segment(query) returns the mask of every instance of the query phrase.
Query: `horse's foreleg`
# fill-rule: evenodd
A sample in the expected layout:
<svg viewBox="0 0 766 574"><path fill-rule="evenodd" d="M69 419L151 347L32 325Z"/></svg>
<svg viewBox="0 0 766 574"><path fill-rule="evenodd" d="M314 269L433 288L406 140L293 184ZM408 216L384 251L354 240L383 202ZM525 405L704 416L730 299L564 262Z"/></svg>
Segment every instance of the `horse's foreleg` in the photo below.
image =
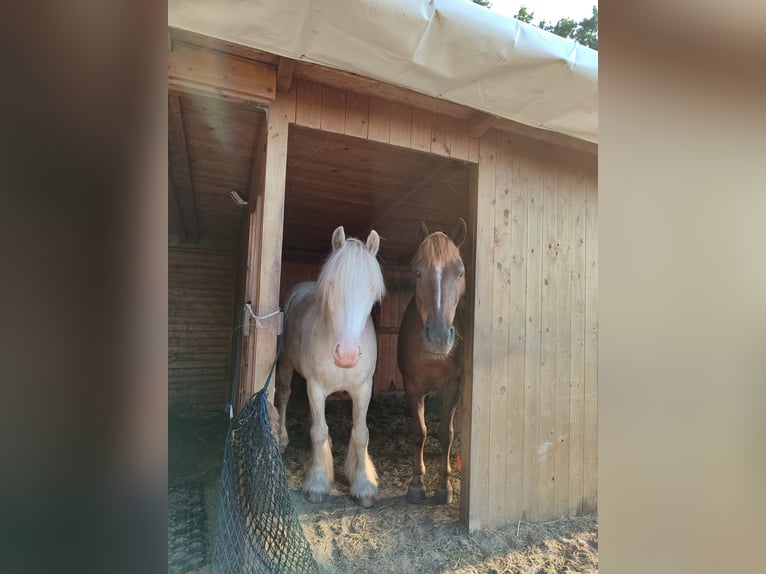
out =
<svg viewBox="0 0 766 574"><path fill-rule="evenodd" d="M424 416L424 395L417 396L416 393L409 391L413 384L412 382L405 382L405 388L408 402L411 410L412 426L412 436L414 453L413 476L405 499L409 502L416 504L424 502L425 498L425 488L423 478L426 471L423 456L423 451L427 433L427 429Z"/></svg>
<svg viewBox="0 0 766 574"><path fill-rule="evenodd" d="M451 504L453 497L453 493L449 478L451 474L450 453L454 435L454 417L459 397L459 382L455 381L445 388L442 395L442 402L441 417L438 434L438 439L441 445L441 461L439 485L435 492L435 502L438 504Z"/></svg>
<svg viewBox="0 0 766 574"><path fill-rule="evenodd" d="M307 389L312 418L311 434L312 446L312 458L310 467L303 485L304 496L311 502L316 503L325 501L329 496L334 478L331 446L325 416L325 407L326 393L316 381L307 380Z"/></svg>
<svg viewBox="0 0 766 574"><path fill-rule="evenodd" d="M364 508L368 508L374 505L378 497L377 473L368 452L369 434L366 422L366 418L372 390L372 380L369 380L354 392L350 392L353 405L353 425L344 469L351 485L350 495Z"/></svg>
<svg viewBox="0 0 766 574"><path fill-rule="evenodd" d="M286 427L286 413L291 391L291 383L294 370L293 366L287 360L283 359L279 362L277 373L277 391L276 396L279 413L279 447L283 453L289 442L289 439Z"/></svg>

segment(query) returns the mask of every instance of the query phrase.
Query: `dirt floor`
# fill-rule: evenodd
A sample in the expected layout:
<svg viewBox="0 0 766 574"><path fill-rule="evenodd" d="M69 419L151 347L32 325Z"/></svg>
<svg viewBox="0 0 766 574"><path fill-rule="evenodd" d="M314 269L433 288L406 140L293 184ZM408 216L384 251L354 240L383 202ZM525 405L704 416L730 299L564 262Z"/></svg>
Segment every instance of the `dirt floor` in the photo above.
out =
<svg viewBox="0 0 766 574"><path fill-rule="evenodd" d="M291 400L288 422L290 444L283 456L289 484L302 526L322 571L328 573L494 573L589 573L598 571L598 528L596 515L538 524L520 522L499 530L486 530L469 536L459 522L460 494L460 470L453 474L454 502L446 506L434 506L432 497L437 478L439 443L429 436L426 443L427 499L423 505L412 506L404 500L412 469L409 415L402 397L374 397L367 420L370 431L370 453L379 473L380 499L373 509L363 510L348 497L348 485L342 470L351 428L351 407L348 401L329 400L325 411L333 444L336 483L328 502L317 505L306 502L300 491L308 455L309 441L305 400L298 391ZM177 509L171 508L169 531L169 572L206 572L215 520L215 503L227 421L219 414L172 416L170 422L170 467L171 507L176 495ZM426 400L426 415L429 434L434 435L438 427L438 398ZM459 436L452 452L459 453ZM204 539L208 546L200 551L200 541Z"/></svg>

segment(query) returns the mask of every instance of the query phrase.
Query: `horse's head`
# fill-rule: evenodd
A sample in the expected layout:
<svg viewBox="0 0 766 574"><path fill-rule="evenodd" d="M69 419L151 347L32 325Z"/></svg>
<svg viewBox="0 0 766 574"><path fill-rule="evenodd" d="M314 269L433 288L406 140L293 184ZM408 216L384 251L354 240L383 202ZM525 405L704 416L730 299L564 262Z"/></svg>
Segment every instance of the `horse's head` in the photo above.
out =
<svg viewBox="0 0 766 574"><path fill-rule="evenodd" d="M318 282L318 296L325 316L329 319L333 332L333 358L337 367L350 368L356 365L361 354L361 342L362 334L373 305L381 300L385 293L384 279L376 257L379 247L380 239L378 233L372 229L365 243L355 238L346 238L343 226L338 226L332 234L333 251L321 270Z"/></svg>
<svg viewBox="0 0 766 574"><path fill-rule="evenodd" d="M460 219L451 237L442 232L429 233L424 221L421 220L417 235L420 245L412 261L411 267L415 277L415 299L418 314L424 326L423 339L427 351L435 355L446 356L451 352L455 341L456 333L453 323L458 303L465 290L465 269L459 250L466 237L467 231L464 219Z"/></svg>

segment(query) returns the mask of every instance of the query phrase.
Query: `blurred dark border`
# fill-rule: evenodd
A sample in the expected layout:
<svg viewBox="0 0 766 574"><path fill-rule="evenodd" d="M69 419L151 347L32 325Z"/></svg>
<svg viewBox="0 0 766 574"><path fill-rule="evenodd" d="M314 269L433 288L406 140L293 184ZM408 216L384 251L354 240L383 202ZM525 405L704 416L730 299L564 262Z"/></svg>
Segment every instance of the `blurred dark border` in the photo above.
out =
<svg viewBox="0 0 766 574"><path fill-rule="evenodd" d="M3 87L0 91L0 273L2 337L0 341L2 452L0 491L3 521L0 530L0 571L9 572L152 572L166 569L167 334L166 91L167 5L146 0L127 2L85 0L77 3L14 3L3 6L0 28Z"/></svg>
<svg viewBox="0 0 766 574"><path fill-rule="evenodd" d="M3 8L0 30L3 87L0 91L0 365L2 434L0 568L4 572L152 572L166 569L167 503L167 418L166 4L143 0L127 2L84 0L77 3L18 3ZM599 527L600 569L604 572L756 572L764 529L766 469L765 381L766 157L764 6L757 2L704 3L683 1L609 4L600 7L600 138Z"/></svg>

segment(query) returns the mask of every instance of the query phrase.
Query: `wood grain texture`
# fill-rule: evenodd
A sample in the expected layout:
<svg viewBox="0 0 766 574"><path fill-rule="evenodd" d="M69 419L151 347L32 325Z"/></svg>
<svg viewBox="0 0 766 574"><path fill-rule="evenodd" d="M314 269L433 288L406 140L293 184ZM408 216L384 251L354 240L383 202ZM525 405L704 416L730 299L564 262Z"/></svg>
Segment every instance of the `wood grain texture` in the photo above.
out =
<svg viewBox="0 0 766 574"><path fill-rule="evenodd" d="M393 145L405 147L409 148L411 144L411 136L412 126L411 122L412 110L410 107L403 104L392 102L391 106L390 127L390 131L389 142Z"/></svg>
<svg viewBox="0 0 766 574"><path fill-rule="evenodd" d="M586 198L585 242L586 266L585 287L585 332L583 438L583 513L595 512L597 506L598 460L598 418L597 414L598 384L598 208L597 187L594 175L590 174L584 181Z"/></svg>
<svg viewBox="0 0 766 574"><path fill-rule="evenodd" d="M553 490L555 478L554 465L555 441L555 409L557 310L559 284L557 280L556 271L558 251L556 244L557 240L557 212L558 166L554 163L543 172L542 237L541 331L540 383L539 400L539 445L538 456L539 472L538 476L536 497L537 507L536 516L543 520L554 515L554 499Z"/></svg>
<svg viewBox="0 0 766 574"><path fill-rule="evenodd" d="M410 148L421 151L429 151L431 146L432 120L433 114L429 111L417 109L413 109L412 111Z"/></svg>
<svg viewBox="0 0 766 574"><path fill-rule="evenodd" d="M246 101L253 100L268 103L274 100L276 93L276 69L266 64L204 49L181 44L168 53L168 87L170 91L200 94L237 101Z"/></svg>
<svg viewBox="0 0 766 574"><path fill-rule="evenodd" d="M542 446L539 436L539 409L541 376L542 266L542 222L543 200L543 175L545 170L541 161L541 154L536 150L528 159L528 171L526 271L526 317L524 391L524 458L523 507L531 520L539 521L538 503L540 475L539 470L539 456Z"/></svg>
<svg viewBox="0 0 766 574"><path fill-rule="evenodd" d="M171 248L168 252L168 325L169 329L168 348L168 395L170 407L197 410L221 409L228 399L230 387L230 359L233 292L235 277L235 257L233 253ZM204 283L200 283L199 277L205 278Z"/></svg>
<svg viewBox="0 0 766 574"><path fill-rule="evenodd" d="M281 269L281 261L289 124L295 119L297 94L292 97L288 94L277 98L271 107L268 119L268 132L265 165L265 181L263 194L259 199L259 207L253 217L253 233L259 238L254 247L256 260L253 267L252 293L253 309L257 315L262 316L279 309L279 289ZM256 330L251 337L252 353L252 367L243 385L248 397L263 387L276 353L280 319L277 315L264 323L264 327ZM274 386L269 386L270 398L273 399Z"/></svg>
<svg viewBox="0 0 766 574"><path fill-rule="evenodd" d="M584 417L585 305L586 298L585 287L586 263L585 245L586 191L583 174L577 173L573 189L572 220L572 267L571 271L572 293L570 379L570 427L569 504L569 515L581 514L583 509L584 433Z"/></svg>
<svg viewBox="0 0 766 574"><path fill-rule="evenodd" d="M513 187L511 158L501 152L508 144L506 137L494 137L499 152L495 163L493 253L491 266L493 277L492 324L489 414L490 418L489 431L490 454L489 465L490 480L489 487L489 519L491 523L501 523L505 517L507 503L506 499L508 439L507 428L509 361L509 334L510 304L509 291L511 267L511 191Z"/></svg>
<svg viewBox="0 0 766 574"><path fill-rule="evenodd" d="M384 143L389 143L390 139L391 119L391 102L371 95L369 109L369 120L368 137L370 140Z"/></svg>
<svg viewBox="0 0 766 574"><path fill-rule="evenodd" d="M472 330L474 340L483 342L473 345L471 358L472 372L470 431L470 490L467 494L467 509L465 516L469 532L490 526L489 476L490 448L489 438L491 415L487 397L491 395L491 349L493 300L494 216L492 203L495 197L495 167L497 148L495 138L490 136L480 140L476 209L476 229L474 305Z"/></svg>
<svg viewBox="0 0 766 574"><path fill-rule="evenodd" d="M524 436L526 421L525 400L526 343L527 267L527 215L530 181L530 164L527 149L511 139L509 144L505 146L499 161L512 161L511 238L511 260L509 293L510 301L510 339L509 358L510 368L508 384L509 394L507 405L508 435L507 441L508 445L506 496L507 503L506 512L509 516L521 516L524 512L524 476L527 471L524 465Z"/></svg>
<svg viewBox="0 0 766 574"><path fill-rule="evenodd" d="M369 132L370 100L369 96L352 92L346 92L346 99L345 134L356 137L367 138Z"/></svg>
<svg viewBox="0 0 766 574"><path fill-rule="evenodd" d="M297 100L296 104L295 121L298 125L318 129L321 127L322 108L322 93L321 86L312 82L308 82L304 80L296 80L296 94Z"/></svg>
<svg viewBox="0 0 766 574"><path fill-rule="evenodd" d="M322 86L321 118L321 122L320 126L322 130L334 133L344 133L345 128L346 104L346 93L341 89L328 86Z"/></svg>

